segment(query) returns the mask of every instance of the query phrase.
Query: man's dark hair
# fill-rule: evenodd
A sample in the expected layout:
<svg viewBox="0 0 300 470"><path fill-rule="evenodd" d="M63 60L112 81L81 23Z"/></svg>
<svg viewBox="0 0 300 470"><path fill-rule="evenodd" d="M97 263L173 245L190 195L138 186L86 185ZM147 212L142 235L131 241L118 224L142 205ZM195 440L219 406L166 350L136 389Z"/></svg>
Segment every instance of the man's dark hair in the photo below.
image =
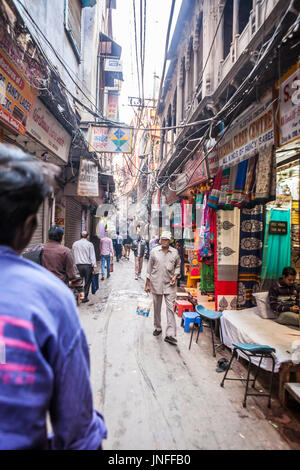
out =
<svg viewBox="0 0 300 470"><path fill-rule="evenodd" d="M296 278L296 270L292 267L285 267L283 270L282 275L286 277L291 276L295 276Z"/></svg>
<svg viewBox="0 0 300 470"><path fill-rule="evenodd" d="M48 236L49 240L55 241L57 242L61 242L64 234L64 231L62 227L53 225L55 226L51 226L49 232L48 231Z"/></svg>
<svg viewBox="0 0 300 470"><path fill-rule="evenodd" d="M51 184L55 176L58 172L56 166L39 161L29 154L26 153L17 147L10 145L0 144L0 209L1 213L0 222L0 244L10 244L14 237L18 229L25 221L29 215L36 214L41 204L45 198L51 191Z"/></svg>

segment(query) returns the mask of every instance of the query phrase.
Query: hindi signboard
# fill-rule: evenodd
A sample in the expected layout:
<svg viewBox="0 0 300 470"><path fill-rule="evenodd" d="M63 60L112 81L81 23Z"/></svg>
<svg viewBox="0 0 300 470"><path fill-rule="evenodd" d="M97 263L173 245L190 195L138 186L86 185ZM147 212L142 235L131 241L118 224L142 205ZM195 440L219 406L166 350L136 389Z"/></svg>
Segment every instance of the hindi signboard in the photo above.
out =
<svg viewBox="0 0 300 470"><path fill-rule="evenodd" d="M132 135L132 130L113 127L98 127L94 126L91 128L90 151L114 153L131 153Z"/></svg>
<svg viewBox="0 0 300 470"><path fill-rule="evenodd" d="M85 159L81 159L80 163L80 167L78 180L77 195L81 196L92 197L98 197L99 195L98 173L98 169L97 165L93 162Z"/></svg>

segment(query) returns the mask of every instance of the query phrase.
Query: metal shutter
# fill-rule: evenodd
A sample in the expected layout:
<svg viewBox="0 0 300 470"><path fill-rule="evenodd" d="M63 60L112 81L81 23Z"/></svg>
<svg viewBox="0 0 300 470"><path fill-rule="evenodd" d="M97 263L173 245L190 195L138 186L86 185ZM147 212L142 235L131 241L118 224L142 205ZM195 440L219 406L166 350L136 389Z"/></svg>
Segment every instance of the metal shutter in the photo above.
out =
<svg viewBox="0 0 300 470"><path fill-rule="evenodd" d="M74 242L80 239L81 235L81 231L82 219L81 221L82 213L82 208L80 203L79 203L71 197L66 197L66 205L65 228L65 245L71 249Z"/></svg>
<svg viewBox="0 0 300 470"><path fill-rule="evenodd" d="M38 224L30 243L26 248L30 248L42 243L43 243L43 231L44 217L45 209L44 202L43 202L39 209L37 214Z"/></svg>

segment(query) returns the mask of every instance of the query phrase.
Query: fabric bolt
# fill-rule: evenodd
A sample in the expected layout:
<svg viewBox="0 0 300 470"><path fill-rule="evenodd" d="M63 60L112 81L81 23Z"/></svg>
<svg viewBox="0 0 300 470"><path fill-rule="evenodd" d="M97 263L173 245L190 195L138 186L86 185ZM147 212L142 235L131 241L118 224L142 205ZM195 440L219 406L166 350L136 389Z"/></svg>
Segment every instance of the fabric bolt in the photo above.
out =
<svg viewBox="0 0 300 470"><path fill-rule="evenodd" d="M218 204L220 193L222 178L223 171L221 169L216 175L214 182L213 188L209 196L207 204L208 206L209 207L215 210L218 208Z"/></svg>
<svg viewBox="0 0 300 470"><path fill-rule="evenodd" d="M246 160L239 163L237 173L236 179L232 196L231 201L231 206L240 207L245 194L245 187L247 170L248 164L248 160Z"/></svg>
<svg viewBox="0 0 300 470"><path fill-rule="evenodd" d="M228 169L223 170L222 177L220 192L218 203L218 209L220 209L224 208L226 203L226 199L227 193L229 189L229 182L230 172L230 168L226 168Z"/></svg>
<svg viewBox="0 0 300 470"><path fill-rule="evenodd" d="M271 209L270 222L273 221L287 222L287 235L269 234L268 237L268 244L265 262L266 266L263 272L266 280L277 279L281 276L283 268L291 265L291 244L290 225L291 211L287 210Z"/></svg>
<svg viewBox="0 0 300 470"><path fill-rule="evenodd" d="M240 225L240 211L237 207L231 211L219 210L216 214L216 219L213 223L215 224L215 245L216 245L214 262L215 264L215 294L216 308L219 312L228 309L232 309L237 307L238 266L239 260Z"/></svg>
<svg viewBox="0 0 300 470"><path fill-rule="evenodd" d="M206 294L213 293L215 289L214 282L214 264L212 263L208 263L202 262L201 267L201 293Z"/></svg>
<svg viewBox="0 0 300 470"><path fill-rule="evenodd" d="M264 211L262 205L258 205L252 209L242 208L240 215L240 243L239 262L238 285L238 309L251 308L253 305L252 293L258 291L260 280L262 265L263 250L264 230L263 217L264 219Z"/></svg>
<svg viewBox="0 0 300 470"><path fill-rule="evenodd" d="M228 187L227 195L226 196L226 200L225 209L232 209L231 202L232 195L234 190L234 187L236 179L238 169L238 165L236 165L232 167L231 166L230 171Z"/></svg>

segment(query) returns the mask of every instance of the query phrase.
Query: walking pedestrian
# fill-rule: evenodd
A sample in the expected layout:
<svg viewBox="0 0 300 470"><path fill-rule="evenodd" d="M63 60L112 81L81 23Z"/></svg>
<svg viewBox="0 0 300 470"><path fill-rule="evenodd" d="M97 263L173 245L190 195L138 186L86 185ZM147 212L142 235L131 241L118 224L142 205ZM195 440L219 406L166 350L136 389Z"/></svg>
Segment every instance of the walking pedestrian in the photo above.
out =
<svg viewBox="0 0 300 470"><path fill-rule="evenodd" d="M124 240L123 243L125 251L125 257L128 261L130 257L130 251L132 244L132 239L127 232L127 236Z"/></svg>
<svg viewBox="0 0 300 470"><path fill-rule="evenodd" d="M112 239L108 237L108 234L106 229L105 232L105 236L101 239L100 244L100 252L102 259L102 280L104 280L104 276L105 266L106 264L107 270L107 278L111 277L110 276L110 268L111 260L113 259L114 253Z"/></svg>
<svg viewBox="0 0 300 470"><path fill-rule="evenodd" d="M37 225L37 212L44 199L53 192L52 179L59 172L51 165L37 160L16 147L0 144L0 270L1 274L0 293L1 330L1 347L5 354L5 364L1 364L0 383L0 450L95 450L100 448L102 441L106 436L106 429L103 417L93 409L92 392L89 377L89 350L85 335L80 323L74 296L63 282L43 267L20 256L32 238ZM54 435L47 439L47 420L48 414Z"/></svg>
<svg viewBox="0 0 300 470"><path fill-rule="evenodd" d="M116 238L116 257L118 263L119 261L122 257L123 242L123 238L120 234L118 230L116 233L117 237Z"/></svg>
<svg viewBox="0 0 300 470"><path fill-rule="evenodd" d="M78 292L79 300L84 300L84 295L83 282L73 258L72 251L67 247L62 245L62 240L64 235L64 231L62 227L54 225L50 227L48 234L48 241L43 248L42 259L42 265L60 279L67 285Z"/></svg>
<svg viewBox="0 0 300 470"><path fill-rule="evenodd" d="M150 253L151 251L154 247L155 247L159 245L159 237L157 236L155 236L150 240L149 245Z"/></svg>
<svg viewBox="0 0 300 470"><path fill-rule="evenodd" d="M93 244L89 240L89 235L87 231L83 231L81 234L81 239L73 243L72 249L75 262L81 277L84 281L84 295L83 303L89 302L88 296L92 280L92 275L96 273L97 264L96 259L95 252Z"/></svg>
<svg viewBox="0 0 300 470"><path fill-rule="evenodd" d="M135 278L136 280L140 278L141 278L141 274L142 270L144 257L147 252L147 247L146 242L139 233L137 237L137 238L138 239L133 241L132 248L134 252L135 258Z"/></svg>
<svg viewBox="0 0 300 470"><path fill-rule="evenodd" d="M167 325L165 341L173 345L177 345L176 334L176 323L174 315L174 305L176 298L176 293L177 289L176 280L180 273L180 258L176 249L170 246L171 236L171 232L163 232L160 239L160 245L152 249L150 253L150 258L148 263L147 276L145 290L147 293L152 292L154 309L154 330L153 335L157 336L162 333L161 320L161 314L162 300L164 296L166 305L167 321Z"/></svg>

